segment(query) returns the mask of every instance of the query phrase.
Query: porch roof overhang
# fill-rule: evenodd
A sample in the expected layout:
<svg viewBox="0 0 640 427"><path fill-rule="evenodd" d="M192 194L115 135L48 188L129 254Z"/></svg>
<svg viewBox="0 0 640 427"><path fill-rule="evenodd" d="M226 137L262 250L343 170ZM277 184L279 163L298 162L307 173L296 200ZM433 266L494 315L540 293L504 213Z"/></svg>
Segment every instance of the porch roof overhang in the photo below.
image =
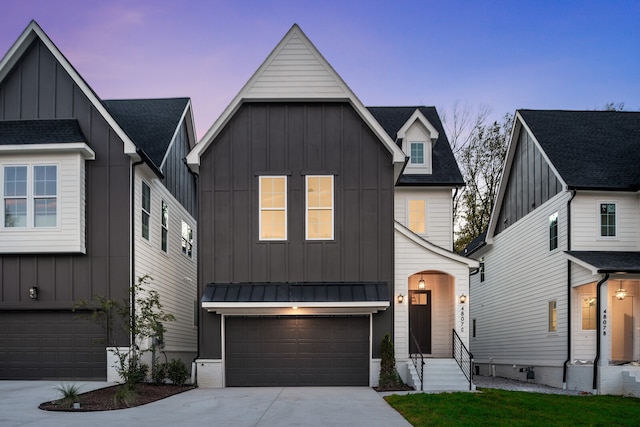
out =
<svg viewBox="0 0 640 427"><path fill-rule="evenodd" d="M573 262L589 270L594 274L640 274L640 252L636 251L623 251L619 252L605 251L564 251L568 259Z"/></svg>
<svg viewBox="0 0 640 427"><path fill-rule="evenodd" d="M312 283L308 282L300 283L211 283L206 285L201 302L203 308L210 312L228 315L303 315L370 314L387 309L390 305L388 284L381 282L359 282L355 283L335 282Z"/></svg>

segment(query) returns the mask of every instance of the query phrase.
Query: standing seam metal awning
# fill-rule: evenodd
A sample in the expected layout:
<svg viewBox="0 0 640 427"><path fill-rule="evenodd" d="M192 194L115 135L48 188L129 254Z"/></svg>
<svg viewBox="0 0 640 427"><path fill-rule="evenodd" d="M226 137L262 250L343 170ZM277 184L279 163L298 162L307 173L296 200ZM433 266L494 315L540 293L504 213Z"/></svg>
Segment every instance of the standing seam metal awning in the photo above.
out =
<svg viewBox="0 0 640 427"><path fill-rule="evenodd" d="M366 282L348 283L344 282L302 283L211 283L206 285L201 302L204 309L220 314L253 315L358 314L370 314L388 308L390 304L388 283L379 282Z"/></svg>

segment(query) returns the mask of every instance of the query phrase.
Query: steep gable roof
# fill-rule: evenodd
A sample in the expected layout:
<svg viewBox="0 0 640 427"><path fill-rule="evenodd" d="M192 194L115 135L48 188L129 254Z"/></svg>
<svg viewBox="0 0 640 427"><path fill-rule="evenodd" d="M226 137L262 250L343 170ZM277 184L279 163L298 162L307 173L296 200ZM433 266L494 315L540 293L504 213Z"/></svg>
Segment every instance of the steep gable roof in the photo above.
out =
<svg viewBox="0 0 640 427"><path fill-rule="evenodd" d="M107 109L138 147L144 151L157 168L160 168L180 123L190 105L190 98L170 98L168 99L143 99L121 100L108 100L102 101Z"/></svg>
<svg viewBox="0 0 640 427"><path fill-rule="evenodd" d="M518 110L518 113L544 152L569 188L578 189L626 190L636 191L640 188L640 112L590 111L528 110Z"/></svg>
<svg viewBox="0 0 640 427"><path fill-rule="evenodd" d="M446 134L439 116L435 107L415 106L413 107L368 107L369 110L390 137L400 146L402 141L398 140L398 133L417 110L425 117L438 133L438 138L433 145L432 174L402 174L398 180L398 185L411 186L433 185L464 186L465 183L449 144Z"/></svg>
<svg viewBox="0 0 640 427"><path fill-rule="evenodd" d="M187 157L187 163L196 173L199 167L200 157L244 102L249 101L293 101L315 101L319 100L336 101L348 101L393 156L397 176L399 175L405 160L405 155L321 54L302 31L295 23L291 28L204 136Z"/></svg>

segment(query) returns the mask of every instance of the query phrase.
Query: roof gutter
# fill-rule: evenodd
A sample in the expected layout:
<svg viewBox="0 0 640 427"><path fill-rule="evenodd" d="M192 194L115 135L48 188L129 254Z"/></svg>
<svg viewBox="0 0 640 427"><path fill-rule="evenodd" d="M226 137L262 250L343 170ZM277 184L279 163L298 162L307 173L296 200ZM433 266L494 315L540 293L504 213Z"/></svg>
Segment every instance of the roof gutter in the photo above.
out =
<svg viewBox="0 0 640 427"><path fill-rule="evenodd" d="M571 268L571 261L567 260L567 321L567 358L563 365L563 383L566 387L568 370L568 365L571 359L572 333L572 326L571 295L572 291ZM567 251L571 251L571 203L576 195L576 190L574 189L570 198L567 202Z"/></svg>
<svg viewBox="0 0 640 427"><path fill-rule="evenodd" d="M609 278L609 273L606 273L602 279L598 282L597 287L596 301L597 303L597 323L596 352L596 356L594 360L593 373L593 389L596 391L598 383L598 365L600 357L601 337L601 299L600 295L601 291L601 287Z"/></svg>
<svg viewBox="0 0 640 427"><path fill-rule="evenodd" d="M139 148L136 148L136 154L140 157L141 161L139 162L134 163L134 165L138 165L142 163L146 163L157 177L160 179L164 179L164 175L161 170L160 170L143 150Z"/></svg>

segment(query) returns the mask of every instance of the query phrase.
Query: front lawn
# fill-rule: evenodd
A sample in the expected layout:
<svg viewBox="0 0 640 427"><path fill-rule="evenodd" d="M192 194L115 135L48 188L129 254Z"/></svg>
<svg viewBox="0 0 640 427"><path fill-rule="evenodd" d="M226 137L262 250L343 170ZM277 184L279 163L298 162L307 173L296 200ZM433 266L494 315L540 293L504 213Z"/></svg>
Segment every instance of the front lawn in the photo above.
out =
<svg viewBox="0 0 640 427"><path fill-rule="evenodd" d="M579 396L557 395L487 389L482 389L480 393L456 393L393 395L385 397L388 403L401 414L414 426L565 426L640 426L640 399L614 396Z"/></svg>

